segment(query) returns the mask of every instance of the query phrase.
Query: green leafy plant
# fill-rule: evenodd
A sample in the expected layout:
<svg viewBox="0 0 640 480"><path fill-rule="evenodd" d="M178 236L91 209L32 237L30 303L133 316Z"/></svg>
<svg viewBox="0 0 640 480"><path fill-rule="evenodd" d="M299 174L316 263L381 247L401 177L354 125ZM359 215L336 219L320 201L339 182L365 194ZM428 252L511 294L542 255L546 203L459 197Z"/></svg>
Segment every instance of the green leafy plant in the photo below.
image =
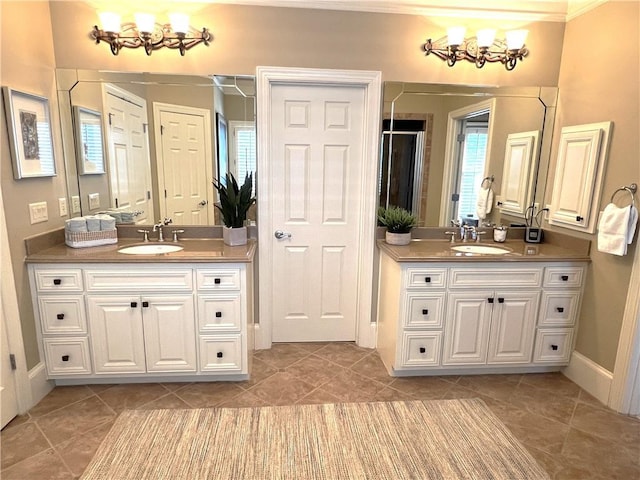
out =
<svg viewBox="0 0 640 480"><path fill-rule="evenodd" d="M219 179L213 179L213 186L218 192L220 199L219 203L214 206L221 212L224 225L230 228L239 228L244 226L249 208L256 202L256 198L252 197L253 183L252 173L246 175L242 186L239 186L233 174L226 173L226 185L222 184Z"/></svg>
<svg viewBox="0 0 640 480"><path fill-rule="evenodd" d="M378 210L378 221L381 225L386 227L389 232L394 233L409 233L413 227L417 224L417 220L415 216L408 211L400 207L391 206L387 209Z"/></svg>

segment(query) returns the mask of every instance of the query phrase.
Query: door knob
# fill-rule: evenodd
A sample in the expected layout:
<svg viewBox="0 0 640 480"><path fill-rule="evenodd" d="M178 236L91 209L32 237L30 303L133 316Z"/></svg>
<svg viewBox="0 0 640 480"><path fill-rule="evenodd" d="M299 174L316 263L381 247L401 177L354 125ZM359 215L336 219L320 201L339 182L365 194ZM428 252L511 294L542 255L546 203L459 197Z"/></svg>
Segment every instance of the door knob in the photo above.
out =
<svg viewBox="0 0 640 480"><path fill-rule="evenodd" d="M280 231L282 230L276 230L274 233L274 235L276 239L291 238L291 233Z"/></svg>
<svg viewBox="0 0 640 480"><path fill-rule="evenodd" d="M207 205L208 203L208 201L207 200L203 200L199 202L198 205L203 207Z"/></svg>

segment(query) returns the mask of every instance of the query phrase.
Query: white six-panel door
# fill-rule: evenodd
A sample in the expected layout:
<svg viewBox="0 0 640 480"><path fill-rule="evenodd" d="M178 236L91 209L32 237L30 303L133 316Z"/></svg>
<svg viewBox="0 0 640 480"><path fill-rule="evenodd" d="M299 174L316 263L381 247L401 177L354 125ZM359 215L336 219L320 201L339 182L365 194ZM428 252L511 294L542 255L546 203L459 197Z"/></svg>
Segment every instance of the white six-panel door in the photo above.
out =
<svg viewBox="0 0 640 480"><path fill-rule="evenodd" d="M362 88L346 86L311 86L277 85L272 88L272 223L274 230L282 230L286 235L279 240L272 236L274 265L273 274L273 341L302 341L355 340L358 268L358 213L360 209L362 183L359 174L362 163L363 116L364 92Z"/></svg>

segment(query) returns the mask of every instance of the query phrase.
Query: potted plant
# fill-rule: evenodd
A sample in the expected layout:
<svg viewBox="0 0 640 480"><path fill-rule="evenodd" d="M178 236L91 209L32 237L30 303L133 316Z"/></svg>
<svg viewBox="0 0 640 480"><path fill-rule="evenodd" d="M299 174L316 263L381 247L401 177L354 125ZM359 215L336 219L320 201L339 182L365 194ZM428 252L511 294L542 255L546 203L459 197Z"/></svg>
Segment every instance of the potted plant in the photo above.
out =
<svg viewBox="0 0 640 480"><path fill-rule="evenodd" d="M246 174L243 185L239 186L233 174L227 173L225 177L226 184L221 183L219 179L214 179L213 184L219 195L220 201L214 206L221 212L224 225L223 228L223 237L224 243L231 246L244 245L247 243L247 232L245 224L249 208L256 202L256 198L252 196L253 185L252 174Z"/></svg>
<svg viewBox="0 0 640 480"><path fill-rule="evenodd" d="M387 209L379 211L378 220L381 225L386 227L385 240L388 243L394 245L406 245L410 243L411 239L411 229L416 225L417 221L416 217L408 211L399 207L392 206Z"/></svg>

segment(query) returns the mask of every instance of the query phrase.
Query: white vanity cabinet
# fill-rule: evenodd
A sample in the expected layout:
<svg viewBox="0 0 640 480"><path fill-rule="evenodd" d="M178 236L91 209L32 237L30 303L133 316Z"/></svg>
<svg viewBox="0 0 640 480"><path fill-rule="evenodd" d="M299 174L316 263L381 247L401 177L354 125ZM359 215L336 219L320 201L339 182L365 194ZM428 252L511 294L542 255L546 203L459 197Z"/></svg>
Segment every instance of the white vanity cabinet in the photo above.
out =
<svg viewBox="0 0 640 480"><path fill-rule="evenodd" d="M253 321L252 315L251 264L81 264L77 265L29 264L41 348L49 376L60 384L109 380L145 377L167 378L173 381L188 381L202 379L246 378L248 374L249 323Z"/></svg>
<svg viewBox="0 0 640 480"><path fill-rule="evenodd" d="M546 371L568 363L571 354L585 267L582 263L521 262L417 263L396 261L381 252L378 316L378 349L384 364L391 375L409 375L458 373ZM420 279L431 275L431 281L421 284Z"/></svg>

